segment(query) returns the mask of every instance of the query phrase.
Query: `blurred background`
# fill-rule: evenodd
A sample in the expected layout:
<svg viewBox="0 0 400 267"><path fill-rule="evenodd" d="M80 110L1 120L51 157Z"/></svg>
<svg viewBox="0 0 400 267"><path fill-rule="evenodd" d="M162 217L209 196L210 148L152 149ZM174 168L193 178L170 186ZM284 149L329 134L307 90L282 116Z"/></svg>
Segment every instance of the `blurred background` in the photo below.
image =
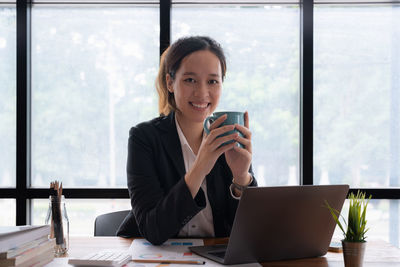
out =
<svg viewBox="0 0 400 267"><path fill-rule="evenodd" d="M153 1L120 1L129 3L115 4L111 1L98 4L82 1L69 3L54 1L33 1L30 20L30 62L31 66L29 115L31 125L28 186L33 189L47 188L51 180L62 180L64 188L126 188L126 165L128 130L138 123L158 116L157 96L154 84L158 69L160 45L160 4ZM399 96L400 84L400 4L362 4L326 3L314 2L313 78L313 184L334 184L347 183L353 188L399 189L400 126ZM171 42L185 35L208 35L220 42L227 55L228 67L219 110L248 110L253 138L253 169L260 186L299 185L301 142L300 116L301 104L301 32L300 3L259 1L255 4L229 2L195 1L191 4L172 0L170 12ZM16 54L16 1L0 1L0 188L16 188ZM71 235L92 235L94 218L103 213L131 208L129 198L103 198L99 195L94 199L66 199ZM399 192L396 199L375 199L370 202L367 217L370 230L367 237L386 240L399 247ZM30 221L34 224L43 224L48 206L48 198L29 198ZM0 197L0 209L4 211L0 219L0 225L16 225L16 198Z"/></svg>

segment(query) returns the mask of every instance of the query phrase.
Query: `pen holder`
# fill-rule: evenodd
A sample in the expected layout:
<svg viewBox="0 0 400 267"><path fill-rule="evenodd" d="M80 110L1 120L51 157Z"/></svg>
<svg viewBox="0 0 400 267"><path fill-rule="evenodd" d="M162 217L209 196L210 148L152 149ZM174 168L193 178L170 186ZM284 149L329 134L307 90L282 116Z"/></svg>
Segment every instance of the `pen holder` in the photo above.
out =
<svg viewBox="0 0 400 267"><path fill-rule="evenodd" d="M68 251L69 245L69 220L67 214L64 195L62 195L61 198L57 196L49 196L49 206L45 222L45 224L50 224L51 226L50 238L56 238L56 244L54 248L54 253L56 257L62 256Z"/></svg>

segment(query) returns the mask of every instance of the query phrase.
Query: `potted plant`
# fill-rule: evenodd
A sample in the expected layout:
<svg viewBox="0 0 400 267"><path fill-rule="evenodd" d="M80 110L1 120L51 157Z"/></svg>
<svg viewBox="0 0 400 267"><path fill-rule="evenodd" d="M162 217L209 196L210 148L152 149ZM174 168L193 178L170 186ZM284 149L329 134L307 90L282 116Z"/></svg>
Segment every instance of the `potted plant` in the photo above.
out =
<svg viewBox="0 0 400 267"><path fill-rule="evenodd" d="M366 210L371 196L366 200L366 194L359 191L358 190L357 195L350 193L349 198L349 209L347 223L345 219L338 211L334 209L326 202L326 206L330 211L334 219L344 235L344 239L342 241L344 261L346 267L362 267L366 244L366 237L365 235L368 230L366 227L367 222L366 217ZM338 218L343 217L344 224L342 224Z"/></svg>

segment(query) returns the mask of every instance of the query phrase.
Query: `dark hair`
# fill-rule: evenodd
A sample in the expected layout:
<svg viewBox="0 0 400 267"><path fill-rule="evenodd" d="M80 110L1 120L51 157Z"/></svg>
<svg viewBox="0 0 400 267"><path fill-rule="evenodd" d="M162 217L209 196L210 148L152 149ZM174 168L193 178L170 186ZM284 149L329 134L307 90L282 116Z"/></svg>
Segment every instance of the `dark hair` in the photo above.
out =
<svg viewBox="0 0 400 267"><path fill-rule="evenodd" d="M166 75L169 74L173 80L174 79L183 59L187 56L194 52L202 50L208 50L218 57L221 65L222 75L222 80L223 82L226 72L226 59L222 48L218 42L209 37L203 36L194 36L188 37L181 38L176 41L164 51L161 57L159 70L156 82L156 86L159 97L159 111L160 115L167 115L172 111L176 111L177 109L173 93L168 91L166 80Z"/></svg>

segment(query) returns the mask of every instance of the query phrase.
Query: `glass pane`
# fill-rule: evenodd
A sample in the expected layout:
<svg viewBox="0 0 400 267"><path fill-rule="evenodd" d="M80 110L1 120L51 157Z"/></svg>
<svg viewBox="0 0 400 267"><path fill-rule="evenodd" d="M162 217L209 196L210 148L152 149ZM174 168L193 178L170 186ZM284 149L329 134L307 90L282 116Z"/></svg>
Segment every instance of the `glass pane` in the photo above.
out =
<svg viewBox="0 0 400 267"><path fill-rule="evenodd" d="M16 200L14 199L0 199L0 210L2 211L2 215L0 217L0 226L15 226L16 224Z"/></svg>
<svg viewBox="0 0 400 267"><path fill-rule="evenodd" d="M48 186L50 180L61 179L65 187L87 186L106 187L117 187L126 186L126 158L128 133L130 128L139 122L156 117L158 107L154 83L158 68L159 56L159 16L157 7L138 7L126 5L122 7L70 7L35 6L32 10L32 187Z"/></svg>
<svg viewBox="0 0 400 267"><path fill-rule="evenodd" d="M92 3L100 4L104 3L108 4L112 4L112 2L118 2L118 4L125 4L130 3L135 4L135 3L143 5L150 4L156 4L160 1L154 0L117 0L119 1L111 0L32 0L33 3L58 3L63 4L68 3L78 3L82 4L85 3L94 4Z"/></svg>
<svg viewBox="0 0 400 267"><path fill-rule="evenodd" d="M371 3L371 4L382 3L386 4L390 1L382 0L352 0L351 3L360 3L362 4ZM329 4L327 3L333 4L331 3L340 4L347 4L350 2L347 0L314 0L314 3L322 3ZM391 2L395 2L397 1L393 1Z"/></svg>
<svg viewBox="0 0 400 267"><path fill-rule="evenodd" d="M0 90L0 146L1 150L0 157L0 187L15 187L16 167L15 158L16 160L16 10L15 5L0 5Z"/></svg>
<svg viewBox="0 0 400 267"><path fill-rule="evenodd" d="M346 183L353 187L391 187L400 186L400 49L400 5L388 6L332 6L324 5L315 7L314 34L315 61L314 68L314 180L315 184L327 184Z"/></svg>
<svg viewBox="0 0 400 267"><path fill-rule="evenodd" d="M177 5L172 8L172 34L173 40L186 35L207 35L219 41L227 54L227 75L218 110L230 110L249 111L253 148L253 166L259 185L298 184L299 158L299 6L257 6L185 7Z"/></svg>
<svg viewBox="0 0 400 267"><path fill-rule="evenodd" d="M66 208L70 225L70 235L77 236L94 236L94 224L95 218L99 215L106 213L123 210L130 210L131 208L129 199L66 199ZM32 224L44 224L49 204L49 199L34 199L32 202Z"/></svg>
<svg viewBox="0 0 400 267"><path fill-rule="evenodd" d="M400 235L400 200L370 200L367 210L367 227L369 229L366 235L368 240L384 240L391 243L395 246L400 247L399 241ZM349 202L350 201L346 200L341 213L347 221L348 216ZM343 239L343 235L339 227L337 226L334 233L334 239L339 240Z"/></svg>
<svg viewBox="0 0 400 267"><path fill-rule="evenodd" d="M253 5L259 4L272 3L288 3L301 2L298 0L271 0L239 0L241 1L235 0L193 0L189 1L185 0L172 0L172 3L184 4L188 4L188 2L192 3L201 4L209 4L214 2L218 4L222 3L223 4L234 4L239 2L241 3Z"/></svg>
<svg viewBox="0 0 400 267"><path fill-rule="evenodd" d="M56 3L58 2L62 4L69 3L78 3L82 4L83 3L87 3L91 4L94 3L99 4L104 3L109 4L113 2L116 2L124 4L136 4L134 3L141 4L155 4L159 2L156 0L117 0L119 1L111 0L32 0L33 3Z"/></svg>

